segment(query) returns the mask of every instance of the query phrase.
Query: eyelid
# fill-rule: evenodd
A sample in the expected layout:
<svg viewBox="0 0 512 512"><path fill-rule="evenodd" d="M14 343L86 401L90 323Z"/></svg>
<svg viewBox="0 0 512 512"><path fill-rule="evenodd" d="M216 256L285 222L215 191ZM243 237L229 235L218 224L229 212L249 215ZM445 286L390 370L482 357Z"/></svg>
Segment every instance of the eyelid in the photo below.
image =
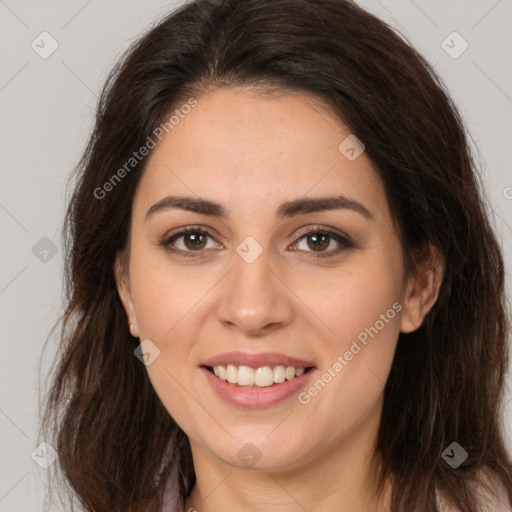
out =
<svg viewBox="0 0 512 512"><path fill-rule="evenodd" d="M311 225L302 230L294 236L299 239L310 233L321 233L333 235L336 235L344 239L348 243L352 243L350 238L347 234L342 231L338 229L320 225Z"/></svg>
<svg viewBox="0 0 512 512"><path fill-rule="evenodd" d="M199 232L207 234L213 238L215 238L213 234L211 233L210 229L202 225L196 224L188 225L177 228L168 233L163 236L163 240L168 240L174 237L191 232Z"/></svg>

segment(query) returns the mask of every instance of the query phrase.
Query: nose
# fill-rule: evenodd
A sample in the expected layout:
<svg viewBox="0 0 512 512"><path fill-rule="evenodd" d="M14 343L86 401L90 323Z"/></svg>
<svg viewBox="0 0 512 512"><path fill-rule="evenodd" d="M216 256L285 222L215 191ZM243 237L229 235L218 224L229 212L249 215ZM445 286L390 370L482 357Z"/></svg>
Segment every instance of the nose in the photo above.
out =
<svg viewBox="0 0 512 512"><path fill-rule="evenodd" d="M292 303L293 294L286 285L286 280L269 258L267 250L263 252L255 261L249 263L237 254L234 255L234 268L228 275L221 292L222 296L219 307L217 310L218 320L228 328L237 329L247 335L254 336L260 336L290 324L294 316L294 309Z"/></svg>

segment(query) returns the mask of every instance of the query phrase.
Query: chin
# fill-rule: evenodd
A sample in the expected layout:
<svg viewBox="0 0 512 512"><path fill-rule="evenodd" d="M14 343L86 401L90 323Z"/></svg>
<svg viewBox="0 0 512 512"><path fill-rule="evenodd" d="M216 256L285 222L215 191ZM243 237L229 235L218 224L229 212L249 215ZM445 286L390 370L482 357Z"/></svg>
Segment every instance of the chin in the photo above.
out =
<svg viewBox="0 0 512 512"><path fill-rule="evenodd" d="M259 432L253 436L242 437L236 435L236 439L232 439L229 445L213 446L209 448L215 456L227 464L240 469L252 469L262 471L282 471L292 469L301 465L301 460L305 462L306 454L300 452L305 449L304 442L291 443L289 439L287 440L278 436L271 440L268 436L268 429L263 435Z"/></svg>

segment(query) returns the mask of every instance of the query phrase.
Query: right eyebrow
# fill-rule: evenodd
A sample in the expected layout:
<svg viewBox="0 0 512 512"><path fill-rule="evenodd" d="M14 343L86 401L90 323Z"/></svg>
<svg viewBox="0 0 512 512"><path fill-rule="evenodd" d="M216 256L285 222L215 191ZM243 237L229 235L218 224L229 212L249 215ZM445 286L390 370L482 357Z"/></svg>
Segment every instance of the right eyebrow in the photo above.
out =
<svg viewBox="0 0 512 512"><path fill-rule="evenodd" d="M228 213L226 208L219 203L213 201L184 196L167 196L151 206L146 214L145 221L155 213L175 208L201 214L223 218L228 218Z"/></svg>

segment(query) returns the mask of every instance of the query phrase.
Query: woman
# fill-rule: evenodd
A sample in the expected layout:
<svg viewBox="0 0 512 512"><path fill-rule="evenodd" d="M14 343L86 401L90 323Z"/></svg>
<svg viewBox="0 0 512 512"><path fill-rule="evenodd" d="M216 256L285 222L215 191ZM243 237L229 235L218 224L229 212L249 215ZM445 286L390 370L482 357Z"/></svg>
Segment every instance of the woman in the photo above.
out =
<svg viewBox="0 0 512 512"><path fill-rule="evenodd" d="M67 213L68 305L63 322L62 351L49 394L44 419L45 432L59 452L58 464L75 497L87 511L214 510L457 511L511 510L512 466L498 423L508 354L503 260L488 218L460 116L428 63L386 25L351 2L338 0L196 0L173 12L140 39L114 69L101 96L95 129L77 170L77 184Z"/></svg>

